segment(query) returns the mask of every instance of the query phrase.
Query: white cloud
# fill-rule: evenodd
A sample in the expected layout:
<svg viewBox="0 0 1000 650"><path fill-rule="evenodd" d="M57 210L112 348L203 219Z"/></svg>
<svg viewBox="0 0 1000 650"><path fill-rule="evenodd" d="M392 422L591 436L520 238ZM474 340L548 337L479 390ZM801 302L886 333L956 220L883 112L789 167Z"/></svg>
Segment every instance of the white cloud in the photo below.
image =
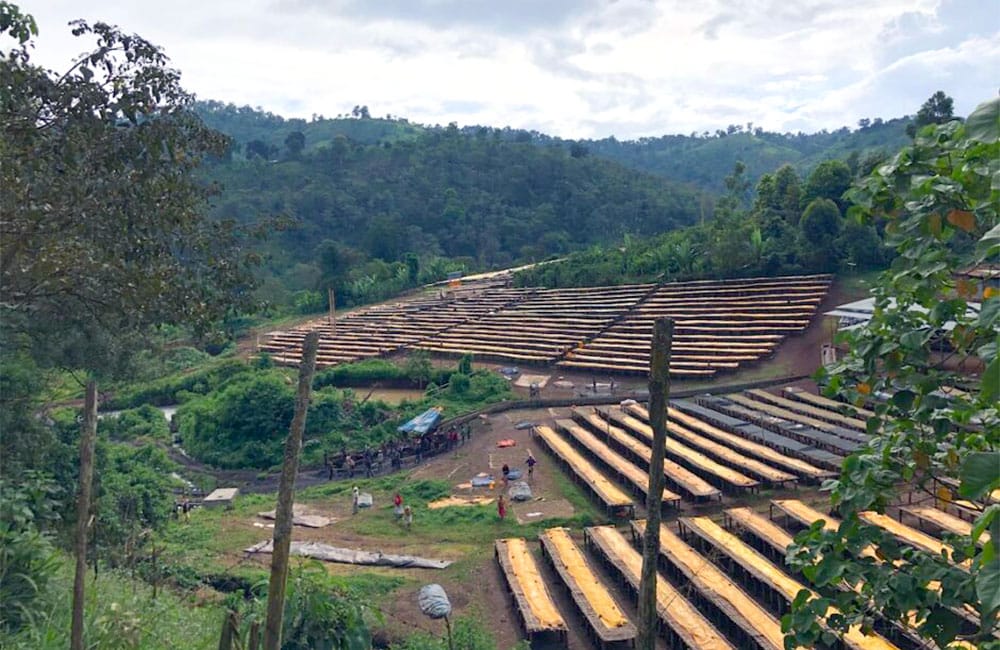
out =
<svg viewBox="0 0 1000 650"><path fill-rule="evenodd" d="M952 0L799 0L709 0L702 2L531 0L393 0L382 2L355 0L180 0L170 5L91 0L83 11L73 0L52 0L33 10L41 28L35 57L51 67L61 68L82 48L62 25L76 16L116 23L162 46L182 73L185 86L202 97L262 107L288 116L333 115L364 103L376 114L402 115L417 122L510 125L571 137L631 137L710 130L749 121L773 130L815 130L853 124L861 117L891 117L913 112L938 88L954 96L959 114L994 94L1000 59L1000 19L991 0L960 3Z"/></svg>

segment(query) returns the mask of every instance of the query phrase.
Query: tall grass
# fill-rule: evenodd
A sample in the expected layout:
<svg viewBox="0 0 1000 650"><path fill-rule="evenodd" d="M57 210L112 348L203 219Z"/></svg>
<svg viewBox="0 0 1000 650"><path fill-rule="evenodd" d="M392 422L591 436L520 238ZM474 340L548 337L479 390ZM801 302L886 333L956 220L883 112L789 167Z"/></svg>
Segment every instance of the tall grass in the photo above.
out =
<svg viewBox="0 0 1000 650"><path fill-rule="evenodd" d="M134 650L213 649L217 647L223 618L223 609L220 603L196 604L169 591L160 590L157 599L152 598L152 587L114 572L102 572L96 580L90 574L86 583L85 640L87 647L104 650ZM0 648L7 650L63 650L69 646L73 576L72 560L63 556L59 569L38 603L33 624L15 634L7 635L0 633Z"/></svg>

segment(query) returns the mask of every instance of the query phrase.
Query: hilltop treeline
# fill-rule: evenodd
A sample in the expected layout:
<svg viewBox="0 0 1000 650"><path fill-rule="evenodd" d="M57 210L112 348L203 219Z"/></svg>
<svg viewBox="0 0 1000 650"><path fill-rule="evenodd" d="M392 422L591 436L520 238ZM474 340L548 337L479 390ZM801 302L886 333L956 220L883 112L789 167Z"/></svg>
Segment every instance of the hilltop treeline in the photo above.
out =
<svg viewBox="0 0 1000 650"><path fill-rule="evenodd" d="M218 217L244 219L266 214L290 216L291 227L275 234L264 244L271 273L265 280L266 297L279 301L285 291L305 289L322 292L296 296L299 301L324 300L326 287L335 287L339 303L353 304L386 298L416 284L443 278L448 271L503 267L521 261L538 260L631 235L650 236L694 223L710 206L709 198L696 191L597 157L577 156L557 146L545 147L505 140L496 134L466 135L454 128L421 132L412 138L365 145L340 136L307 150L300 134L281 151L271 151L261 144L246 144L206 169L208 177L223 187L214 209Z"/></svg>

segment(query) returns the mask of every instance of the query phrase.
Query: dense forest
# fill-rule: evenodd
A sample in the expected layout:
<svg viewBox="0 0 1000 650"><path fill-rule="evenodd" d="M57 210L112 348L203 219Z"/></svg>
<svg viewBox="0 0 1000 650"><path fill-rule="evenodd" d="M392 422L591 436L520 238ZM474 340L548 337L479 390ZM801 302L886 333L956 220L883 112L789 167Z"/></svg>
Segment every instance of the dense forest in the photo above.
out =
<svg viewBox="0 0 1000 650"><path fill-rule="evenodd" d="M798 231L800 218L813 198L831 198L843 217L847 207L840 196L850 179L866 175L906 139L907 118L862 120L858 128L812 134L770 133L748 124L687 136L667 136L631 141L566 141L535 132L507 128L419 126L395 116L373 117L365 105L337 118L289 119L258 110L210 101L194 105L205 124L233 138L229 152L205 167L206 177L223 188L213 205L216 217L240 221L268 214L285 218L266 244L259 296L280 311L313 312L325 307L326 287L334 287L339 304L350 305L384 299L413 286L441 279L449 272L492 269L588 250L583 258L595 263L594 251L609 247L603 257L615 257L623 239L640 250L640 269L627 268L628 277L647 277L652 255L661 274L679 263L687 272L725 275L837 267L830 257L849 258L847 265L877 265L881 260L870 230L859 232L837 221L835 235L844 234L836 248L827 238L822 256L795 254L807 242ZM737 220L749 204L752 184L759 190L776 177L794 197L756 199L756 221L731 228L711 221L717 213L716 198L738 162L742 188L720 215ZM544 281L577 283L606 274L592 269L574 280L554 280L552 267ZM700 224L680 237L689 243L676 250L670 231ZM783 223L761 215L766 203L783 214ZM819 191L807 189L810 183L828 184ZM727 246L733 255L709 254ZM683 261L691 255L703 258L698 264ZM832 168L826 159L842 160Z"/></svg>
<svg viewBox="0 0 1000 650"><path fill-rule="evenodd" d="M207 176L224 187L214 207L217 217L239 220L265 214L290 217L290 227L274 234L265 245L271 277L265 276L265 298L280 302L283 290L321 290L332 285L343 302L350 304L386 298L415 284L443 278L448 271L504 267L523 260L536 260L629 235L649 236L693 223L711 207L705 194L597 157L577 156L557 146L539 147L485 133L471 137L455 129L425 130L410 138L366 144L339 136L307 150L305 136L291 137L281 151L272 151L256 140L239 147L240 152L206 167Z"/></svg>
<svg viewBox="0 0 1000 650"><path fill-rule="evenodd" d="M628 167L717 193L724 190L723 179L738 160L746 164L746 177L754 183L764 174L790 163L799 174L807 174L823 160L844 159L856 172L866 157L897 150L907 142L911 120L909 115L886 120L880 117L860 119L854 130L845 126L833 131L824 130L815 133L766 131L750 122L687 135L675 134L621 140L611 137L595 140L569 140L534 131L486 126L468 126L458 129L465 136L487 135L506 141L561 147L577 157L592 155L616 161ZM419 125L397 116L372 116L366 106L356 107L352 114L326 118L316 114L310 121L298 118L287 119L266 111L214 101L196 103L196 110L207 125L230 136L242 147L250 146L250 151L277 158L302 135L304 150L317 148L340 136L360 144L374 144L415 138L428 131L441 131L448 127Z"/></svg>
<svg viewBox="0 0 1000 650"><path fill-rule="evenodd" d="M789 164L760 178L749 201L750 185L741 162L724 180L727 191L717 202L712 220L647 238L627 237L621 242L576 252L559 260L517 273L517 280L521 285L558 287L653 281L762 276L809 272L853 272L879 268L889 259L890 251L883 245L882 224L863 224L846 216L853 205L849 188L856 178L844 161L832 160L821 163L803 180Z"/></svg>

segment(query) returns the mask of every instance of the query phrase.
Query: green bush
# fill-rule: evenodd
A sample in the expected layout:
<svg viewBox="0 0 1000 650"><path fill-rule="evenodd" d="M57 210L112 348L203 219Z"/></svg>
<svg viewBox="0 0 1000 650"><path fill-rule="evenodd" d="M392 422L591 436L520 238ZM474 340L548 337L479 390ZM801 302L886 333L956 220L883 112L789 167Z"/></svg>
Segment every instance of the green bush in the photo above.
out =
<svg viewBox="0 0 1000 650"><path fill-rule="evenodd" d="M102 418L99 422L99 433L107 435L110 439L121 440L132 440L138 438L146 438L168 442L171 440L169 425L162 411L155 407L147 404L134 409L123 410L116 416Z"/></svg>
<svg viewBox="0 0 1000 650"><path fill-rule="evenodd" d="M147 404L157 406L164 406L179 403L190 397L191 394L204 394L208 392L209 387L217 387L232 377L254 370L250 365L240 360L230 359L199 371L165 378L132 386L116 395L106 404L111 409L124 409L137 407Z"/></svg>
<svg viewBox="0 0 1000 650"><path fill-rule="evenodd" d="M283 619L282 650L370 650L372 641L366 619L367 607L359 594L344 586L344 582L333 579L319 561L310 561L301 565L288 577L288 591Z"/></svg>
<svg viewBox="0 0 1000 650"><path fill-rule="evenodd" d="M320 292L316 291L301 290L294 293L292 298L295 311L300 314L308 315L323 311L326 307L326 298Z"/></svg>
<svg viewBox="0 0 1000 650"><path fill-rule="evenodd" d="M103 571L96 577L86 579L85 613L84 624L87 647L105 650L173 650L177 648L196 650L214 650L218 645L223 612L219 606L208 604L194 607L169 590L161 590L156 599L152 598L152 588L144 583L132 580L115 571ZM63 650L69 646L73 569L71 557L55 556L56 569L33 609L34 619L16 633L0 632L0 647L11 650Z"/></svg>
<svg viewBox="0 0 1000 650"><path fill-rule="evenodd" d="M15 484L6 479L0 479L0 631L13 632L33 624L39 609L37 601L58 567L54 548L49 537L39 529L54 517L58 488L48 477L34 473L25 473Z"/></svg>
<svg viewBox="0 0 1000 650"><path fill-rule="evenodd" d="M137 447L131 444L118 444L100 440L96 452L96 469L94 479L94 505L97 517L97 550L114 566L132 562L148 536L143 531L160 529L170 517L174 504L173 489L175 482L171 475L177 467L162 448L149 444Z"/></svg>
<svg viewBox="0 0 1000 650"><path fill-rule="evenodd" d="M452 395L458 396L462 396L469 392L471 381L469 376L461 373L457 373L452 375L449 386L449 390Z"/></svg>

